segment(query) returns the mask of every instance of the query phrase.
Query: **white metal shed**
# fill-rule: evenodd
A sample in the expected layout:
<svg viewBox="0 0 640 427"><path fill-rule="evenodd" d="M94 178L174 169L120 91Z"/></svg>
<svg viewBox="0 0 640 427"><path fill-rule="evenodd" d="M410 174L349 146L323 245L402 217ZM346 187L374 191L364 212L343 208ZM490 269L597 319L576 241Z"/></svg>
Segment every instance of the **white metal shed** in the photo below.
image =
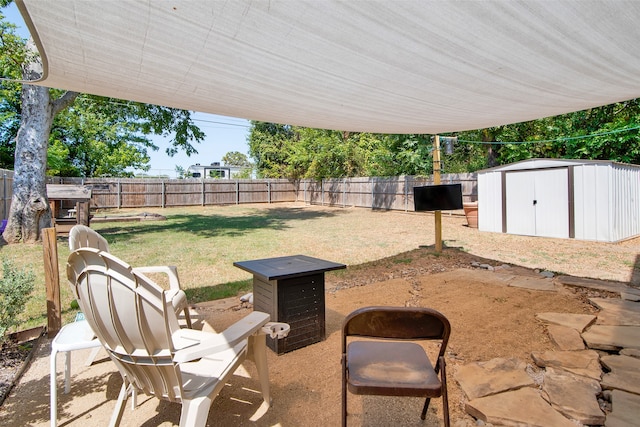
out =
<svg viewBox="0 0 640 427"><path fill-rule="evenodd" d="M515 234L613 242L640 235L640 166L609 161L570 160L560 159L532 159L484 170L478 172L478 214L479 230Z"/></svg>

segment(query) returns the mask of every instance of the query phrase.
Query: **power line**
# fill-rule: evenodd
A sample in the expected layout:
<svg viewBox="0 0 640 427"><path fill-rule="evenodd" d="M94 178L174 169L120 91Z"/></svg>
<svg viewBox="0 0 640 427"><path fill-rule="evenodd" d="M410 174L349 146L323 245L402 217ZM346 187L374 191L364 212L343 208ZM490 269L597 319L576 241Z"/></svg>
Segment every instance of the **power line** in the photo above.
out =
<svg viewBox="0 0 640 427"><path fill-rule="evenodd" d="M250 128L250 125L241 123L236 123L223 121L209 120L197 118L190 118L195 122L209 123L214 124L218 124L226 126L233 126L246 128ZM113 105L127 106L131 105L125 102L113 100L114 99L110 99L106 101ZM81 94L78 99L87 99L83 96L86 94ZM208 114L215 115L212 113L201 113L202 114ZM244 119L238 119L241 120L246 120ZM198 112L193 112L196 113Z"/></svg>
<svg viewBox="0 0 640 427"><path fill-rule="evenodd" d="M640 126L636 126L630 128L618 129L606 132L587 135L581 136L565 137L561 137L556 139L540 140L530 141L478 141L466 140L458 139L458 142L468 143L485 144L497 145L508 144L531 144L542 143L557 142L573 140L603 136L619 133L631 131L640 129Z"/></svg>

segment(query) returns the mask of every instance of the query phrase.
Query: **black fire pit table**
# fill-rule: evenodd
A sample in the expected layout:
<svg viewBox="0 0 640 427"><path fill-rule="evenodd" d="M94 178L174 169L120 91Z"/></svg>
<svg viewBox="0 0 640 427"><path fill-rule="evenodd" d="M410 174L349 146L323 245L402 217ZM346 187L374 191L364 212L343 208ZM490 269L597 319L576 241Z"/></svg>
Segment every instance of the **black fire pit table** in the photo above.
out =
<svg viewBox="0 0 640 427"><path fill-rule="evenodd" d="M321 341L325 339L325 314L324 273L331 270L345 269L346 265L302 255L290 256L235 262L233 265L253 274L253 300L254 310L269 313L272 321L288 323L291 328L288 337L279 340L267 337L267 345L279 355Z"/></svg>

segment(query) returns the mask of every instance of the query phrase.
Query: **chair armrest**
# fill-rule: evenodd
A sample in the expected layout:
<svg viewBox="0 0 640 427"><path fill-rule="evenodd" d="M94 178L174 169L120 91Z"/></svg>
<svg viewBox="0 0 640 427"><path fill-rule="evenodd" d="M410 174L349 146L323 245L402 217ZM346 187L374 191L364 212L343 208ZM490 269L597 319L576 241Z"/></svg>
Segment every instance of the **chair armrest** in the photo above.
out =
<svg viewBox="0 0 640 427"><path fill-rule="evenodd" d="M232 348L243 340L252 335L258 333L264 334L262 327L270 320L270 315L262 312L255 311L238 321L226 329L221 333L215 334L189 329L182 329L174 333L174 343L181 347L175 354L173 360L177 363L189 362L212 354Z"/></svg>
<svg viewBox="0 0 640 427"><path fill-rule="evenodd" d="M177 271L177 267L173 266L145 266L141 267L136 267L132 270L139 273L163 273L168 275L169 281L169 287L174 290L179 290L180 288L179 280Z"/></svg>

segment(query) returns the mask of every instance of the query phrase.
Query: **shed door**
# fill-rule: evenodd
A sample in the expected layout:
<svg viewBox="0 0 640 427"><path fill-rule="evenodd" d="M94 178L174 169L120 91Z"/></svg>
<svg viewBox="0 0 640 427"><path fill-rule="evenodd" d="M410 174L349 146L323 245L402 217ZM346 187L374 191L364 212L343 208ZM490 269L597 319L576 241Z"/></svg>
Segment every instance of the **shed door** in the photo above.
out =
<svg viewBox="0 0 640 427"><path fill-rule="evenodd" d="M513 234L565 238L569 238L569 207L568 168L563 168L554 169L515 171L506 173L506 224L507 232Z"/></svg>

